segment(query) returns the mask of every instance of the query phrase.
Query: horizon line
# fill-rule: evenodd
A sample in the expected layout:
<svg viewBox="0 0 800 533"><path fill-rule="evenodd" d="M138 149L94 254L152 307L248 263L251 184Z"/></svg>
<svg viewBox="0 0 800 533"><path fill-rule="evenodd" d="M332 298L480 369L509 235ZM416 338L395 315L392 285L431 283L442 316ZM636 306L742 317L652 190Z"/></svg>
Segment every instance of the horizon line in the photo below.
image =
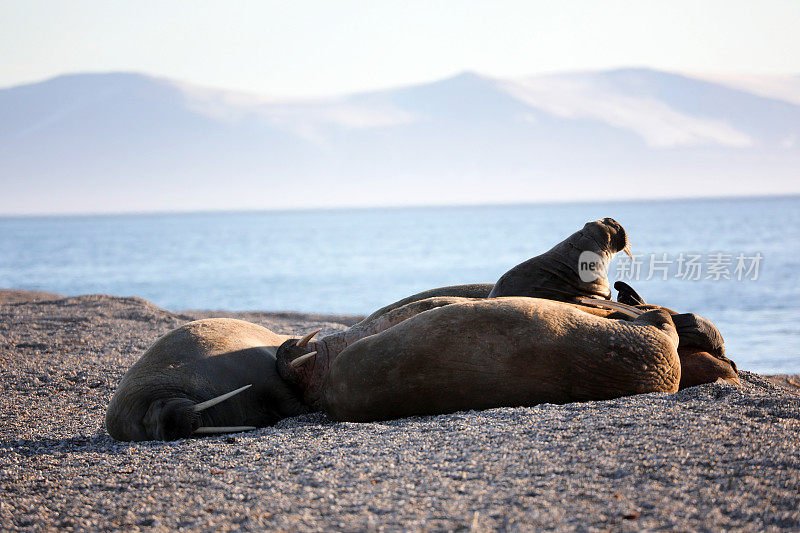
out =
<svg viewBox="0 0 800 533"><path fill-rule="evenodd" d="M134 217L159 216L208 215L251 213L299 213L317 211L353 211L423 209L452 209L545 206L592 205L601 204L611 204L697 202L715 200L764 200L800 198L800 192L782 193L752 194L731 195L651 197L596 200L547 200L523 202L470 203L452 204L393 204L362 206L331 206L284 208L242 208L153 210L101 212L62 213L56 212L12 214L0 214L0 219L61 218L84 218L130 216Z"/></svg>

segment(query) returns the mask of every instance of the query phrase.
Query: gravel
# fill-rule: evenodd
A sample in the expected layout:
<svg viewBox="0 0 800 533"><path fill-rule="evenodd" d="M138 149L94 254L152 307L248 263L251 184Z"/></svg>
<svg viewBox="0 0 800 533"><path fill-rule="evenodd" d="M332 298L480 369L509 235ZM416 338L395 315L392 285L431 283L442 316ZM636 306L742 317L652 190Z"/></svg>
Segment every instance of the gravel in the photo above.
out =
<svg viewBox="0 0 800 533"><path fill-rule="evenodd" d="M243 529L348 530L524 530L537 529L594 530L688 529L799 530L800 522L800 394L791 385L798 376L779 376L785 387L756 374L743 372L743 388L711 384L671 394L650 394L601 402L471 411L433 417L417 417L378 423L333 423L320 413L284 420L275 426L241 434L167 442L122 443L109 438L103 427L104 409L123 373L158 336L188 320L208 316L232 316L254 321L281 333L303 333L317 325L327 333L344 328L360 317L283 313L169 312L140 299L93 295L65 298L50 294L0 290L0 363L3 393L0 397L0 529L239 530Z"/></svg>

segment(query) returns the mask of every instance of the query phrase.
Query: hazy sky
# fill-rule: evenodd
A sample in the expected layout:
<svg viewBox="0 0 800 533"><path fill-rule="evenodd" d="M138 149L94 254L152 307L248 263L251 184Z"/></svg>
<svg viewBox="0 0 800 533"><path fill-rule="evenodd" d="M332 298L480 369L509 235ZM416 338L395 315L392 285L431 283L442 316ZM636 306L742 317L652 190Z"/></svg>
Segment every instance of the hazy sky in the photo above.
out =
<svg viewBox="0 0 800 533"><path fill-rule="evenodd" d="M500 76L518 76L552 71L637 66L683 71L800 74L800 0L565 1L556 2L451 0L283 1L74 0L67 2L44 0L0 0L0 86L4 87L70 72L122 70L143 72L202 84L282 96L304 96L359 91L437 79L465 70Z"/></svg>

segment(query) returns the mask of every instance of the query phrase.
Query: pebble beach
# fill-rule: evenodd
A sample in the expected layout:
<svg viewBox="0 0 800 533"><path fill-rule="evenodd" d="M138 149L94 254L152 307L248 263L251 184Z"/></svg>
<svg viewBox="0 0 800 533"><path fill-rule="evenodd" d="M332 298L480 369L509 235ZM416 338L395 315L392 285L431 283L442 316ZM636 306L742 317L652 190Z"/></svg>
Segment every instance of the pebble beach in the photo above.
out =
<svg viewBox="0 0 800 533"><path fill-rule="evenodd" d="M255 322L282 334L301 334L323 327L322 335L346 328L360 316L264 312L168 311L141 299L98 295L67 297L39 292L0 290L0 530L320 530L371 531L418 530L690 530L797 531L800 527L800 385L797 375L767 376L742 371L742 387L711 383L670 394L649 394L606 401L465 412L371 423L336 423L319 413L283 420L275 426L244 433L166 442L125 443L113 440L104 429L105 408L124 373L158 336L190 320L223 315Z"/></svg>

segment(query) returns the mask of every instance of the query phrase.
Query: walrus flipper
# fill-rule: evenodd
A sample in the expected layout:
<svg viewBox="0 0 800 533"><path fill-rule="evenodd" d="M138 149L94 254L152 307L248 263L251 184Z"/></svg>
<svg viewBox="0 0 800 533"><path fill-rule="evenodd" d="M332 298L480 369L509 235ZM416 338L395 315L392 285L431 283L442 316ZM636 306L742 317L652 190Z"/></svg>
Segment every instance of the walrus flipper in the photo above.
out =
<svg viewBox="0 0 800 533"><path fill-rule="evenodd" d="M611 299L611 293L606 271L608 265L615 254L621 251L629 252L629 241L624 228L612 218L603 219L585 224L583 228L546 252L516 266L507 272L497 281L489 295L490 298L505 296L525 296L574 303L585 297Z"/></svg>
<svg viewBox="0 0 800 533"><path fill-rule="evenodd" d="M646 305L645 300L628 284L622 281L616 281L614 284L614 289L618 291L617 301L629 305Z"/></svg>

